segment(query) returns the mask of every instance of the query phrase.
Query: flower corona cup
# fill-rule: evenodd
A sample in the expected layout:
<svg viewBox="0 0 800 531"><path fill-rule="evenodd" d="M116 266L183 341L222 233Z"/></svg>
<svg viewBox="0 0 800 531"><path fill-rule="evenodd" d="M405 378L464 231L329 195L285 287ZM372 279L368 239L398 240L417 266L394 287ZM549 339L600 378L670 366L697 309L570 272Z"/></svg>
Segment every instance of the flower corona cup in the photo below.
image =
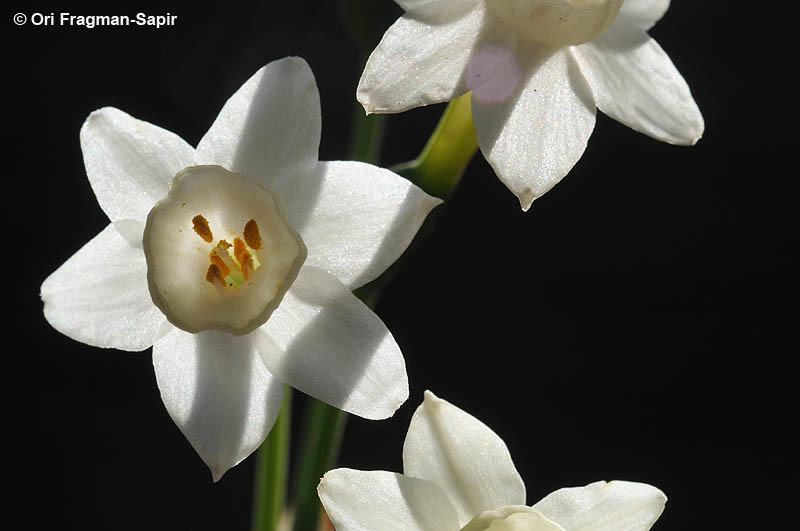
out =
<svg viewBox="0 0 800 531"><path fill-rule="evenodd" d="M624 0L486 0L487 7L501 22L523 39L558 47L581 44L589 41L604 31L615 21Z"/></svg>
<svg viewBox="0 0 800 531"><path fill-rule="evenodd" d="M239 335L248 333L265 323L295 279L308 253L300 236L291 226L275 193L247 176L230 172L219 166L194 166L182 170L172 181L169 194L153 208L148 216L143 239L144 251L148 266L148 284L153 301L173 325L189 332L216 329Z"/></svg>

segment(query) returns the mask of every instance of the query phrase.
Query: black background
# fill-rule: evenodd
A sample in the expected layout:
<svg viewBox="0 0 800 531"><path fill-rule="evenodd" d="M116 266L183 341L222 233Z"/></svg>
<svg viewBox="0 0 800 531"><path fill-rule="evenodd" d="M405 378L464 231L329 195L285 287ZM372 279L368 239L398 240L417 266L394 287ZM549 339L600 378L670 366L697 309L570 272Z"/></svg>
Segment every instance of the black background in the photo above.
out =
<svg viewBox="0 0 800 531"><path fill-rule="evenodd" d="M582 160L560 184L524 214L479 153L441 216L437 230L384 294L377 310L406 354L411 397L392 419L378 423L350 417L339 464L359 468L401 471L401 441L426 388L487 422L506 441L528 489L528 504L557 488L616 478L649 482L667 492L669 503L655 530L785 528L796 488L795 407L798 243L796 213L796 91L788 71L797 67L785 15L727 2L676 1L652 33L688 81L706 120L706 136L693 148L671 147L632 131L601 115ZM5 437L13 446L5 452L27 528L94 529L246 529L249 521L253 458L230 470L218 484L167 415L155 385L150 352L128 353L87 347L58 334L42 317L38 289L43 279L107 224L86 180L77 135L88 112L110 104L197 143L226 99L260 66L287 55L304 56L315 72L324 110L321 160L346 159L356 83L363 66L339 16L338 2L286 1L225 2L211 7L117 3L98 8L36 6L9 8L2 26L5 103L3 174L5 179L3 280L15 295L5 321ZM15 11L96 14L177 14L176 25L159 29L14 26ZM387 166L415 157L444 109L441 104L388 117L382 163ZM373 0L384 12L375 39L402 11L391 1ZM295 420L302 414L303 398L297 394Z"/></svg>

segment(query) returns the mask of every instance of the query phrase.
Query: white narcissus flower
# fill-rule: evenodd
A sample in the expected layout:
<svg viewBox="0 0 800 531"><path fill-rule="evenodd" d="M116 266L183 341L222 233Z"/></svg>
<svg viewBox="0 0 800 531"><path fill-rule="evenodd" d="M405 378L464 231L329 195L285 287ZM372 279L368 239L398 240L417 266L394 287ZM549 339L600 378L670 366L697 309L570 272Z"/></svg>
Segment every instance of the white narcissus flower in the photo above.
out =
<svg viewBox="0 0 800 531"><path fill-rule="evenodd" d="M174 134L111 107L92 112L81 129L80 138L88 177L99 203L112 222L42 283L45 318L59 331L76 340L96 346L139 352L153 345L153 361L160 394L171 417L210 468L215 481L257 448L270 431L280 411L284 382L327 403L366 419L389 418L408 397L407 373L399 347L381 320L350 292L378 276L405 250L430 210L440 202L389 170L358 162L318 162L321 121L320 101L313 73L303 59L287 58L265 65L230 98L196 149Z"/></svg>
<svg viewBox="0 0 800 531"><path fill-rule="evenodd" d="M525 485L519 475L503 440L482 422L444 400L426 391L424 401L412 418L403 448L403 474L380 471L362 471L342 468L330 471L323 477L318 489L320 499L337 531L621 531L645 531L651 528L665 508L666 497L661 491L647 484L621 481L597 482L583 487L558 489L530 507L526 505Z"/></svg>
<svg viewBox="0 0 800 531"><path fill-rule="evenodd" d="M622 123L656 139L674 144L693 145L703 135L704 121L686 83L662 48L646 33L666 12L670 0L580 0L396 0L407 12L390 27L366 64L356 95L368 113L400 112L415 107L447 101L472 91L472 111L479 147L503 183L517 196L524 211L566 175L583 154L595 123L596 108Z"/></svg>

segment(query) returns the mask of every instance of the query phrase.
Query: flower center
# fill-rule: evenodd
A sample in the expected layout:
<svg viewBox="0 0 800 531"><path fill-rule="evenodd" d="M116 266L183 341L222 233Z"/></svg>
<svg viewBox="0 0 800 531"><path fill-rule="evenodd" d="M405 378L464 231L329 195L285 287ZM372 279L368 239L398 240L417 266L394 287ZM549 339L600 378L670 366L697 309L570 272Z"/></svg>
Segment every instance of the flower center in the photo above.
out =
<svg viewBox="0 0 800 531"><path fill-rule="evenodd" d="M502 23L513 31L522 39L557 47L581 44L589 41L607 29L617 17L623 0L485 0L488 8Z"/></svg>
<svg viewBox="0 0 800 531"><path fill-rule="evenodd" d="M265 323L295 279L306 256L306 249L300 237L291 226L275 193L250 177L229 172L218 166L198 166L183 169L171 183L169 194L153 208L148 216L143 239L151 298L172 324L191 333L215 329L238 335L246 334Z"/></svg>
<svg viewBox="0 0 800 531"><path fill-rule="evenodd" d="M233 245L222 238L209 253L209 259L210 263L206 272L206 280L221 289L230 288L238 288L261 266L256 251L261 248L261 240L256 221L252 219L246 223L243 231L244 241L235 236ZM213 241L213 234L208 222L203 215L199 214L192 219L194 231L205 241L209 243Z"/></svg>
<svg viewBox="0 0 800 531"><path fill-rule="evenodd" d="M563 531L561 527L550 521L537 511L530 507L522 506L508 506L493 510L485 511L474 518L459 531L528 531L532 530L541 531Z"/></svg>

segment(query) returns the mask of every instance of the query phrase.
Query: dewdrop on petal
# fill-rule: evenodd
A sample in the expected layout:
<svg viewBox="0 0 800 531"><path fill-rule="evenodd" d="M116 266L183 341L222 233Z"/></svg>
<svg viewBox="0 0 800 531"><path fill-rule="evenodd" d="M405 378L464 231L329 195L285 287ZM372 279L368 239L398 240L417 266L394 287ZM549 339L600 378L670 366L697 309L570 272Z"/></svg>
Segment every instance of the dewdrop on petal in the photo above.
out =
<svg viewBox="0 0 800 531"><path fill-rule="evenodd" d="M190 333L196 333L206 330L221 330L236 335L247 334L265 323L294 281L307 255L307 250L300 236L291 226L275 193L248 176L229 172L220 166L193 166L180 171L171 183L168 195L154 206L147 217L143 240L143 246L148 268L147 279L152 300L172 324Z"/></svg>
<svg viewBox="0 0 800 531"><path fill-rule="evenodd" d="M523 39L556 47L581 44L589 41L607 29L615 21L624 0L486 0L486 5L500 20L505 25Z"/></svg>

